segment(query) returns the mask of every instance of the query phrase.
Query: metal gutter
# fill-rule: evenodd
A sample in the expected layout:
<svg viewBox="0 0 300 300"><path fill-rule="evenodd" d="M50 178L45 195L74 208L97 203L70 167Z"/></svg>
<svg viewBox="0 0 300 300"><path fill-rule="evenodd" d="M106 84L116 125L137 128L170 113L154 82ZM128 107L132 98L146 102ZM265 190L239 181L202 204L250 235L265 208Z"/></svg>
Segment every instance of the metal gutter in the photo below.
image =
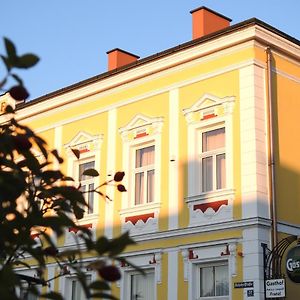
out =
<svg viewBox="0 0 300 300"><path fill-rule="evenodd" d="M278 238L277 237L277 218L276 201L275 178L275 168L274 145L274 136L273 125L274 111L273 106L274 102L272 88L272 51L270 47L267 47L265 51L266 52L266 56L267 70L266 68L267 76L267 82L266 80L267 88L267 103L268 115L267 119L268 123L269 150L268 157L269 179L269 187L270 205L270 209L272 224L272 229L271 250L277 245Z"/></svg>

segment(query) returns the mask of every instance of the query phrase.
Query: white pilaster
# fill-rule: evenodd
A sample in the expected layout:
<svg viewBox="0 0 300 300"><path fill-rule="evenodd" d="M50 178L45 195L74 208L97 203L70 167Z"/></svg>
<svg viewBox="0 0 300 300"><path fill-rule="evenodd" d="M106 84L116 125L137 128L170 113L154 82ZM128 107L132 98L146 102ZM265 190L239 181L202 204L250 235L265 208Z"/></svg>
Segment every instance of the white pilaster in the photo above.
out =
<svg viewBox="0 0 300 300"><path fill-rule="evenodd" d="M113 109L108 112L108 129L107 136L108 140L107 151L107 168L108 176L107 180L112 179L115 173L115 167L116 161L115 163L116 153L116 137L117 123L116 125L117 117L117 113L116 109ZM114 201L106 201L105 210L105 234L107 238L113 238L113 219ZM115 188L111 186L107 186L106 194L112 199L114 199Z"/></svg>
<svg viewBox="0 0 300 300"><path fill-rule="evenodd" d="M169 96L169 229L178 229L178 161L179 139L179 89L175 89L170 91Z"/></svg>
<svg viewBox="0 0 300 300"><path fill-rule="evenodd" d="M178 251L179 250L175 249L168 252L168 300L177 300L178 298Z"/></svg>
<svg viewBox="0 0 300 300"><path fill-rule="evenodd" d="M269 229L258 226L243 230L243 281L254 281L254 298L248 298L245 289L244 294L244 300L253 299L260 300L264 300L264 289L263 266L263 250L260 243L264 243L268 244L269 238Z"/></svg>
<svg viewBox="0 0 300 300"><path fill-rule="evenodd" d="M269 218L268 190L267 167L267 149L266 126L265 89L264 69L255 65L251 65L240 70L240 126L241 148L241 181L242 203L242 210L243 218L255 217L259 216L265 218Z"/></svg>

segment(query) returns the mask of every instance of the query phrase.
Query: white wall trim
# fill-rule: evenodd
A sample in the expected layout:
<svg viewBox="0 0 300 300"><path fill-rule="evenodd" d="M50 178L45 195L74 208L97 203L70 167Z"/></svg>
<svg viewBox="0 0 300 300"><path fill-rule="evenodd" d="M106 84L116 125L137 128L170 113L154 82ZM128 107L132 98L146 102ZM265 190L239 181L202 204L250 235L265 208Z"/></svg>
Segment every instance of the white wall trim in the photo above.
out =
<svg viewBox="0 0 300 300"><path fill-rule="evenodd" d="M242 68L246 66L256 64L264 67L265 63L253 59L249 59L237 64L233 64L224 68L215 71L200 75L188 80L182 81L178 83L167 86L164 88L145 93L141 95L132 98L126 99L120 101L102 108L83 114L61 121L40 128L36 130L38 133L44 131L54 128L55 126L64 125L90 117L106 112L114 108L117 108L161 94L166 93L173 89L179 88L198 82L217 76ZM21 120L26 118L26 121L29 122L55 114L61 111L65 111L67 107L58 107L58 108L32 116L21 116L21 111L17 111L17 119ZM93 96L93 101L104 96L98 93L97 97ZM88 102L88 99L85 99L86 103ZM73 103L77 103L76 101Z"/></svg>
<svg viewBox="0 0 300 300"><path fill-rule="evenodd" d="M178 170L179 164L178 160L179 142L179 90L175 89L170 91L169 96L169 177L169 199L168 203L169 207L169 230L178 228L178 203L179 199L178 188Z"/></svg>
<svg viewBox="0 0 300 300"><path fill-rule="evenodd" d="M108 115L107 144L106 164L107 170L107 179L108 181L112 179L116 171L116 144L117 122L117 113L116 109L111 109L113 110L108 111ZM105 222L105 236L110 239L113 238L113 226L114 222L113 218L114 212L114 201L111 201L104 199L105 203L105 216L104 214ZM108 185L106 189L106 192L110 199L114 199L115 191L115 187Z"/></svg>
<svg viewBox="0 0 300 300"><path fill-rule="evenodd" d="M178 250L174 250L176 251L168 251L168 300L177 300L178 298Z"/></svg>
<svg viewBox="0 0 300 300"><path fill-rule="evenodd" d="M292 235L300 236L300 225L292 224L284 222L280 222L280 220L277 224L277 230L280 232Z"/></svg>

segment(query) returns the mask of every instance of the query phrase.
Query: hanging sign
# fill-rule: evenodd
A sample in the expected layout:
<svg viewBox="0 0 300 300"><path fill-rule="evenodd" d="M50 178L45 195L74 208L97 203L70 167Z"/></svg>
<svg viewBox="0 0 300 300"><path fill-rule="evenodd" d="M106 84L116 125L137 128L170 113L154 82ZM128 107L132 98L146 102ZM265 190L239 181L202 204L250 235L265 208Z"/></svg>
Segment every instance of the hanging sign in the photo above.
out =
<svg viewBox="0 0 300 300"><path fill-rule="evenodd" d="M286 268L287 274L291 281L295 282L296 283L300 283L300 248L299 244L288 251L286 259Z"/></svg>
<svg viewBox="0 0 300 300"><path fill-rule="evenodd" d="M265 281L266 293L266 298L278 298L285 297L285 279L271 279Z"/></svg>

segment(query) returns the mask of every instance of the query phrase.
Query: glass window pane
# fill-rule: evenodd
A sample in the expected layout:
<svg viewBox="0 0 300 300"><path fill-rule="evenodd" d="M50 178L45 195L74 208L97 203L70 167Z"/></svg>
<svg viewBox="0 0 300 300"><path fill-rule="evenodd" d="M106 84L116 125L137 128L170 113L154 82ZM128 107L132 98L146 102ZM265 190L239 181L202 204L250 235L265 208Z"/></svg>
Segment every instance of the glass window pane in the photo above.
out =
<svg viewBox="0 0 300 300"><path fill-rule="evenodd" d="M135 274L130 276L131 282L130 300L153 300L154 298L154 272L148 272L144 275L140 274Z"/></svg>
<svg viewBox="0 0 300 300"><path fill-rule="evenodd" d="M225 128L221 128L217 129L202 133L202 152L205 152L221 148L225 147Z"/></svg>
<svg viewBox="0 0 300 300"><path fill-rule="evenodd" d="M214 296L214 268L212 267L204 267L200 269L200 297L203 297Z"/></svg>
<svg viewBox="0 0 300 300"><path fill-rule="evenodd" d="M144 197L144 172L135 174L135 204L142 204L144 201L143 197Z"/></svg>
<svg viewBox="0 0 300 300"><path fill-rule="evenodd" d="M85 170L90 169L95 167L95 163L94 161L90 161L90 162L83 163L79 165L79 181L81 181L86 180L91 178L90 176L82 175Z"/></svg>
<svg viewBox="0 0 300 300"><path fill-rule="evenodd" d="M86 298L84 291L80 283L77 279L71 279L71 300L86 300L89 298ZM87 277L86 275L86 281L88 285L91 281L91 277L89 274Z"/></svg>
<svg viewBox="0 0 300 300"><path fill-rule="evenodd" d="M88 199L87 203L89 207L88 208L88 212L89 214L93 213L94 209L94 192L89 192L92 191L94 188L94 183L90 184L89 183L89 188Z"/></svg>
<svg viewBox="0 0 300 300"><path fill-rule="evenodd" d="M226 179L225 154L221 154L216 156L216 167L217 185L217 189L222 189L226 187Z"/></svg>
<svg viewBox="0 0 300 300"><path fill-rule="evenodd" d="M215 269L215 276L216 292L216 296L225 296L229 295L229 285L228 270L228 266L226 265L222 265L224 266L216 266Z"/></svg>
<svg viewBox="0 0 300 300"><path fill-rule="evenodd" d="M202 159L202 191L204 192L211 191L213 188L213 158L211 157L207 157Z"/></svg>
<svg viewBox="0 0 300 300"><path fill-rule="evenodd" d="M155 174L154 170L151 170L147 172L147 203L154 202L154 180L155 176L153 175Z"/></svg>
<svg viewBox="0 0 300 300"><path fill-rule="evenodd" d="M137 150L136 153L136 168L154 164L155 154L155 146L151 146L143 148Z"/></svg>

